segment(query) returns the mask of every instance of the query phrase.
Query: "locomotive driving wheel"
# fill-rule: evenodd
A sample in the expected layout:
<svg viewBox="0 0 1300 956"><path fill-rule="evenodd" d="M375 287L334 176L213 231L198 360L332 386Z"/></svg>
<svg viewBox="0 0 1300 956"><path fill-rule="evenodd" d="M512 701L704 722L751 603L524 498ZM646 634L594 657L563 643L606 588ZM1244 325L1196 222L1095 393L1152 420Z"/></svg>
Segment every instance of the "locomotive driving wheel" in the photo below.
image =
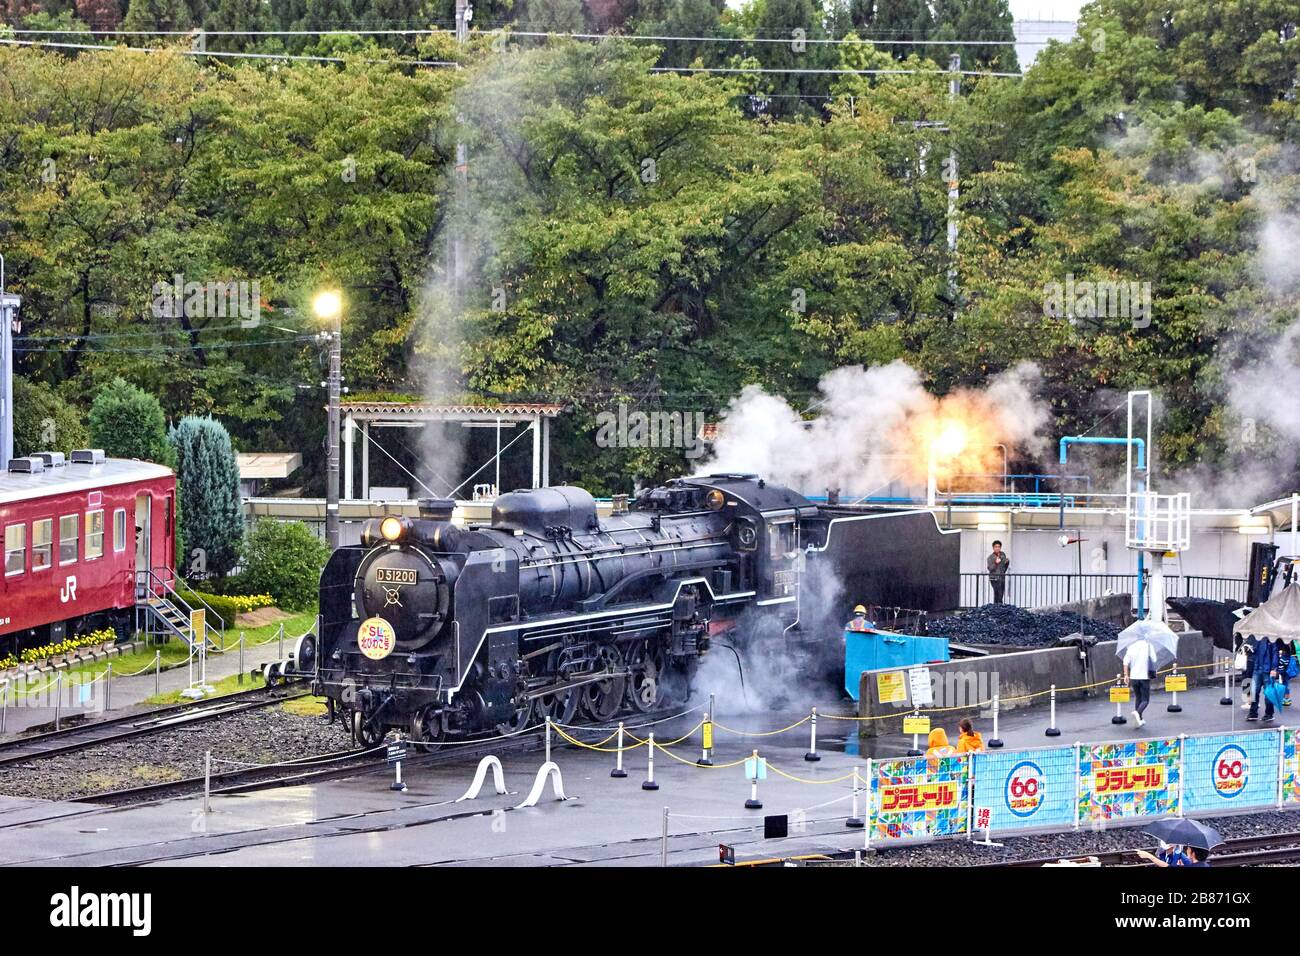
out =
<svg viewBox="0 0 1300 956"><path fill-rule="evenodd" d="M535 722L537 710L536 702L520 696L517 700L523 702L514 704L513 714L509 719L496 723L496 729L499 735L511 735L519 733Z"/></svg>
<svg viewBox="0 0 1300 956"><path fill-rule="evenodd" d="M561 690L535 698L534 703L538 717L543 720L549 716L554 723L569 724L573 722L578 710L582 695L581 688Z"/></svg>
<svg viewBox="0 0 1300 956"><path fill-rule="evenodd" d="M586 715L596 721L606 721L615 716L623 706L627 679L622 676L612 676L604 679L586 684L581 688L582 706ZM616 645L603 645L596 653L596 667L612 673L620 673L624 668L623 656Z"/></svg>
<svg viewBox="0 0 1300 956"><path fill-rule="evenodd" d="M665 659L662 652L646 648L640 661L633 664L631 676L627 683L627 697L632 708L643 713L651 712L662 705L664 698L664 687Z"/></svg>

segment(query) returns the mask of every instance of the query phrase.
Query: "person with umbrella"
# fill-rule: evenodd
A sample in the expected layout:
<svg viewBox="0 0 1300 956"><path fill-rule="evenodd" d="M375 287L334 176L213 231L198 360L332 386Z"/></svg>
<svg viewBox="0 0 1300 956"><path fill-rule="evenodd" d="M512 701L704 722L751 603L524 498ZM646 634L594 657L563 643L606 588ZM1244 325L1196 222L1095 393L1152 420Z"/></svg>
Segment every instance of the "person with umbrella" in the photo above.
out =
<svg viewBox="0 0 1300 956"><path fill-rule="evenodd" d="M1172 853L1167 856L1158 855L1142 849L1135 851L1139 856L1162 868L1172 866L1207 867L1211 848L1221 845L1224 841L1217 831L1194 820L1174 818L1158 821L1144 828L1144 832L1155 837L1165 844L1173 844L1186 848L1187 853Z"/></svg>
<svg viewBox="0 0 1300 956"><path fill-rule="evenodd" d="M1273 721L1275 704L1281 700L1278 679L1280 670L1285 664L1280 641L1273 636L1266 639L1257 639L1255 649L1253 665L1253 694L1246 721L1259 721L1258 708L1261 696L1264 700L1265 708L1263 718L1265 722Z"/></svg>
<svg viewBox="0 0 1300 956"><path fill-rule="evenodd" d="M1172 661L1176 657L1177 636L1164 622L1143 618L1119 633L1116 654L1121 658L1123 667L1123 679L1128 682L1133 691L1135 727L1144 727L1143 714L1149 703L1151 677L1162 666Z"/></svg>

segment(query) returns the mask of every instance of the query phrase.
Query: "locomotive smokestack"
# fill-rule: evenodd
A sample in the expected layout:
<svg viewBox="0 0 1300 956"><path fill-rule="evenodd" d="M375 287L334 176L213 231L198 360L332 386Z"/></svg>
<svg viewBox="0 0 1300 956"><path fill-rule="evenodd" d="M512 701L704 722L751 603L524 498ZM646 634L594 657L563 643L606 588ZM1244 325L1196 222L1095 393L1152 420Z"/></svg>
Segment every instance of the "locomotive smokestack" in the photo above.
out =
<svg viewBox="0 0 1300 956"><path fill-rule="evenodd" d="M455 500L444 498L423 498L418 500L419 515L423 518L432 520L451 521L455 506Z"/></svg>

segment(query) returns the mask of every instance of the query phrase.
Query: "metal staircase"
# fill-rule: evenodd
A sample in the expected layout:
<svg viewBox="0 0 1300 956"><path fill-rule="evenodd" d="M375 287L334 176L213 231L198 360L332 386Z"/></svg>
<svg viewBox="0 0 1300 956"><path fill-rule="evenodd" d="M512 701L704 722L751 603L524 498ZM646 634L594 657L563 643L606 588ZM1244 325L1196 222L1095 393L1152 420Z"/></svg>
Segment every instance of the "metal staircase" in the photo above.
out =
<svg viewBox="0 0 1300 956"><path fill-rule="evenodd" d="M198 602L205 610L204 633L196 636L191 625L192 604L183 599L171 584L154 570L137 570L135 574L136 582L136 632L150 637L178 637L189 647L195 647L197 641L206 641L208 647L220 649L224 642L224 621L204 602ZM220 623L214 627L213 619Z"/></svg>

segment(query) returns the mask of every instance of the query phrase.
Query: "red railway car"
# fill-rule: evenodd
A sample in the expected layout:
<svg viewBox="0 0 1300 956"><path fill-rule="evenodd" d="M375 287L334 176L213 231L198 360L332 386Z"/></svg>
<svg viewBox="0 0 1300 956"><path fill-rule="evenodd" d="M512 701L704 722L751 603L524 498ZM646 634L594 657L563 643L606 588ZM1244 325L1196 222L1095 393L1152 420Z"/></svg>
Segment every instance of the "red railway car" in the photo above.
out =
<svg viewBox="0 0 1300 956"><path fill-rule="evenodd" d="M101 450L79 450L65 463L63 454L47 452L10 461L8 470L0 476L0 528L4 549L4 573L0 581L0 658L25 646L56 641L111 624L124 634L130 626L137 597L173 582L176 481L171 469L139 460L106 459Z"/></svg>

